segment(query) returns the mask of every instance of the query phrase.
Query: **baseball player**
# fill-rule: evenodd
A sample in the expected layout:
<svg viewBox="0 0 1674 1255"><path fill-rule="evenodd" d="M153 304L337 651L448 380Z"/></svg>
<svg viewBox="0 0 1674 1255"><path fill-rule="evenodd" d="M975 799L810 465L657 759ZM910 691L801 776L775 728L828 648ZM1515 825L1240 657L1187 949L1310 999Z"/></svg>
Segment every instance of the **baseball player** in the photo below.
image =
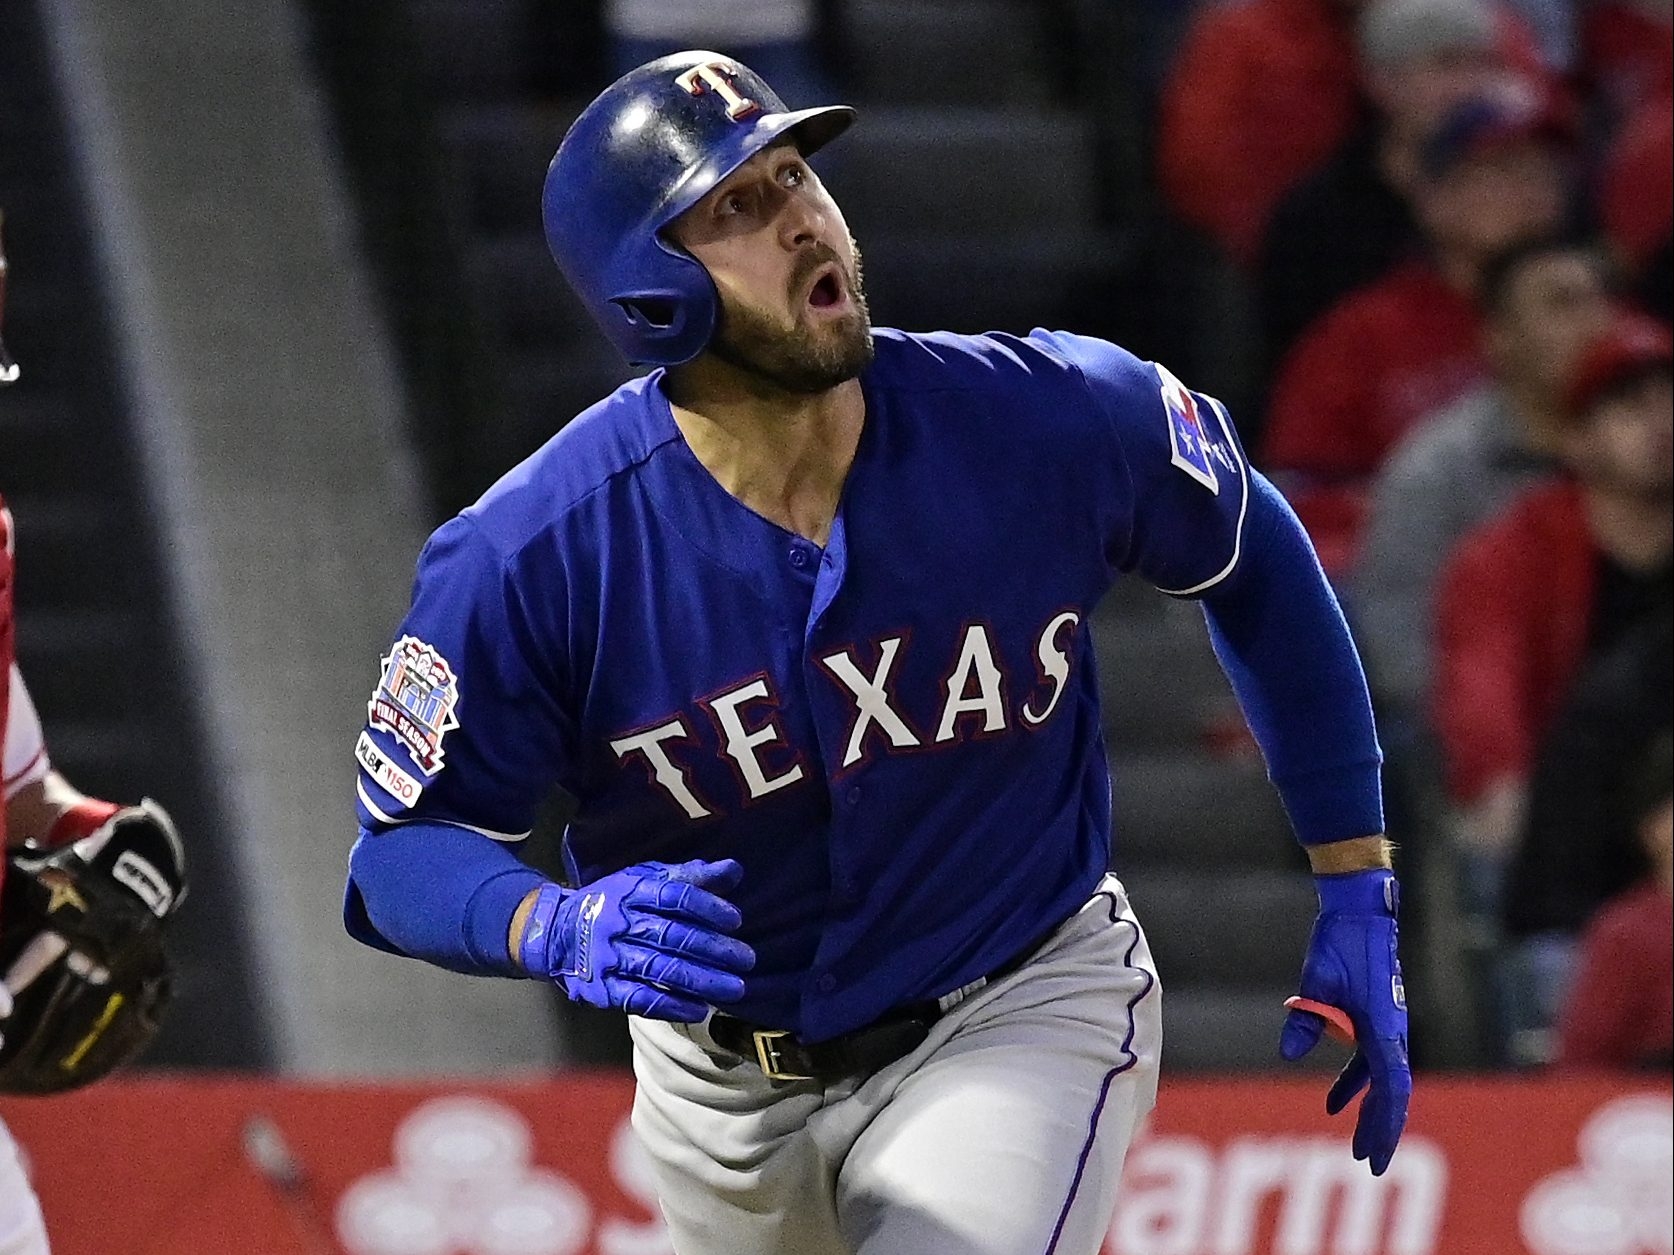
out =
<svg viewBox="0 0 1674 1255"><path fill-rule="evenodd" d="M12 517L0 501L0 676L0 733L3 737L4 804L0 812L0 1003L0 1094L45 1094L89 1084L137 1054L153 1037L169 992L169 972L161 941L162 925L185 895L184 854L170 817L152 800L130 808L82 794L51 766L37 713L14 660ZM41 1211L10 1134L0 1122L0 1255L47 1255L48 1243ZM0 341L0 386L17 382L21 372ZM4 312L6 261L0 240L0 319Z"/></svg>
<svg viewBox="0 0 1674 1255"><path fill-rule="evenodd" d="M917 335L870 327L855 243L807 158L851 124L846 106L790 111L756 74L727 57L696 51L651 62L614 83L575 121L550 166L543 199L547 237L559 267L629 361L660 367L593 406L430 540L421 556L411 609L386 657L357 746L359 837L351 857L345 921L364 942L459 971L551 980L573 999L630 1014L638 1085L633 1121L655 1165L662 1211L680 1255L1090 1255L1102 1244L1128 1139L1155 1099L1161 1042L1160 991L1143 931L1109 863L1112 807L1088 624L1095 604L1125 572L1203 604L1218 648L1317 875L1322 907L1281 1051L1299 1058L1334 1020L1352 1028L1359 1047L1326 1101L1335 1113L1364 1090L1353 1153L1384 1172L1402 1131L1410 1089L1393 877L1382 832L1378 750L1363 675L1336 603L1297 520L1246 460L1224 408L1114 345L1069 334ZM565 838L568 884L549 883L514 853L554 787L578 804Z"/></svg>

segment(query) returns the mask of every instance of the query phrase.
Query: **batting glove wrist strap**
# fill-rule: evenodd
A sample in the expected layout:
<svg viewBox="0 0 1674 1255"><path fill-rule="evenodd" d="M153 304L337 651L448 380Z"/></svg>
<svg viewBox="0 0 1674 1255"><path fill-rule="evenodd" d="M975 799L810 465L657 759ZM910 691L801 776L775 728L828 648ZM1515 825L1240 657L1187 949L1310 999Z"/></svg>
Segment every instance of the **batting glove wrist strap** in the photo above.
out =
<svg viewBox="0 0 1674 1255"><path fill-rule="evenodd" d="M526 920L519 944L518 961L521 968L531 976L540 977L550 975L549 951L552 945L553 933L558 913L568 895L564 888L554 883L546 883L538 889L534 905Z"/></svg>
<svg viewBox="0 0 1674 1255"><path fill-rule="evenodd" d="M1365 914L1398 917L1399 909L1398 884L1392 871L1385 869L1372 869L1344 874L1318 875L1314 878L1323 914Z"/></svg>

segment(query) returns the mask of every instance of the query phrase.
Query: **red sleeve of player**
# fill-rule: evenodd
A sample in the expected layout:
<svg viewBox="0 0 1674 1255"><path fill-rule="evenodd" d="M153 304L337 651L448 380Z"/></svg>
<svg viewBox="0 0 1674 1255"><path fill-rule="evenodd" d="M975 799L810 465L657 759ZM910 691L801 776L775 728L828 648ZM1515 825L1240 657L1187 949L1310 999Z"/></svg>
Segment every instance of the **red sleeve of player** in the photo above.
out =
<svg viewBox="0 0 1674 1255"><path fill-rule="evenodd" d="M1437 600L1434 717L1450 791L1458 802L1474 802L1497 780L1526 774L1531 752L1531 714L1526 700L1530 659L1525 623L1526 591L1518 587L1521 568L1512 530L1501 520L1466 537L1446 567Z"/></svg>
<svg viewBox="0 0 1674 1255"><path fill-rule="evenodd" d="M9 707L12 665L14 658L12 568L13 537L11 513L0 499L0 745L4 744L6 731L9 723ZM5 807L0 803L0 850L6 846Z"/></svg>

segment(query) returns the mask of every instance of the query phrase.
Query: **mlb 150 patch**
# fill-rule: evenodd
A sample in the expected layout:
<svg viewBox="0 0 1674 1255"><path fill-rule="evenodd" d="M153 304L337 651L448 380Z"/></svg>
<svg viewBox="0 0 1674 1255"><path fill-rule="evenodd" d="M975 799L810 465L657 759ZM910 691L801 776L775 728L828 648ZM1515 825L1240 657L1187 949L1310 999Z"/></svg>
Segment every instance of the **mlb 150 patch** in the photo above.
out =
<svg viewBox="0 0 1674 1255"><path fill-rule="evenodd" d="M455 713L459 698L459 683L450 665L433 646L413 636L403 636L396 642L390 654L382 660L382 676L369 704L369 726L390 733L408 752L416 766L428 777L439 772L444 762L443 742L447 732L459 725Z"/></svg>
<svg viewBox="0 0 1674 1255"><path fill-rule="evenodd" d="M356 758L362 768L380 788L401 806L408 809L414 806L423 794L425 786L413 776L404 771L383 752L374 740L369 730L362 730L355 748Z"/></svg>

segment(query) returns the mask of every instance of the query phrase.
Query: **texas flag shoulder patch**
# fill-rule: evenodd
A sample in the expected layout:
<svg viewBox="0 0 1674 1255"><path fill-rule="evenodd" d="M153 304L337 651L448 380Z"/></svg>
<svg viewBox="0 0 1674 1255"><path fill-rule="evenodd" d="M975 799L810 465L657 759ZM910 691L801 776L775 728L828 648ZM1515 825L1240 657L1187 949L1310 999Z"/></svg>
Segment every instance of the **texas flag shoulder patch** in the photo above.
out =
<svg viewBox="0 0 1674 1255"><path fill-rule="evenodd" d="M1220 485L1214 462L1218 452L1216 439L1205 421L1196 397L1170 372L1160 364L1155 364L1169 428L1171 463L1215 494L1219 495Z"/></svg>

